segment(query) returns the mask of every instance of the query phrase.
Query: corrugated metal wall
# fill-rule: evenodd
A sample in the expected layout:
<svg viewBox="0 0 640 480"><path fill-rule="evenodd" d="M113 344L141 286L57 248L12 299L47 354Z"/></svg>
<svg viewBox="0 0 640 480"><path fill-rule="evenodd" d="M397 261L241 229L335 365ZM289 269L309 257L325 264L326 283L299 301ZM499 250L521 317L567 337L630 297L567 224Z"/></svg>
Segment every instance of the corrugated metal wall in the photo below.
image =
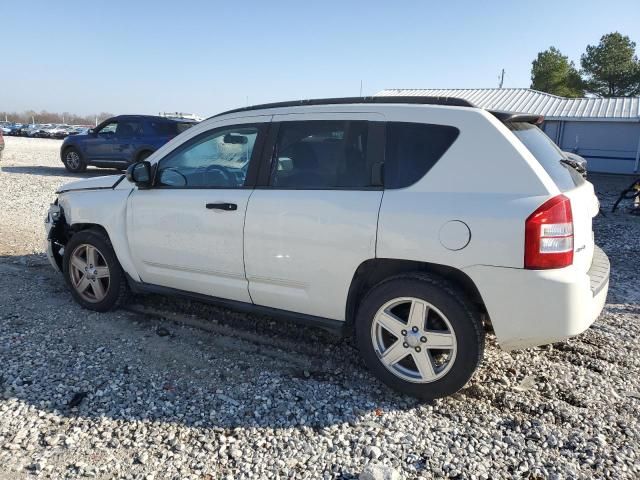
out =
<svg viewBox="0 0 640 480"><path fill-rule="evenodd" d="M549 120L544 122L543 128L547 135L559 145L562 150L573 152L587 159L589 172L620 173L630 174L634 173L640 140L640 123L632 122L563 121Z"/></svg>

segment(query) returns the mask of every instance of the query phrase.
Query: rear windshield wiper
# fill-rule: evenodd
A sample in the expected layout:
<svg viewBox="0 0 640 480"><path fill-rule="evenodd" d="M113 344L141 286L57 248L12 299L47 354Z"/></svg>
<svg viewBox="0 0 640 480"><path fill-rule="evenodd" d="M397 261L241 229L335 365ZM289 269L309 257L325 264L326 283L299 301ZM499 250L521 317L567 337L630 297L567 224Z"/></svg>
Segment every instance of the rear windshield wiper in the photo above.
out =
<svg viewBox="0 0 640 480"><path fill-rule="evenodd" d="M565 158L561 158L559 161L564 164L568 165L573 168L579 173L581 173L581 174L586 172L586 169L581 165L577 162Z"/></svg>

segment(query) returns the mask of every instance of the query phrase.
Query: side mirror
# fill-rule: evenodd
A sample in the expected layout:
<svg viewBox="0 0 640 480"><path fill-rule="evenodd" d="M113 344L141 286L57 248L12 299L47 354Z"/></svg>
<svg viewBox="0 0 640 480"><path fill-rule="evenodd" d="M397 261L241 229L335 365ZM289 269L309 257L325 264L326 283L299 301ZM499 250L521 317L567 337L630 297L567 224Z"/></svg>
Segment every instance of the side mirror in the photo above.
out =
<svg viewBox="0 0 640 480"><path fill-rule="evenodd" d="M130 182L135 183L138 187L143 188L149 188L151 185L151 166L150 162L146 161L141 161L135 163L131 165L127 168L126 177Z"/></svg>
<svg viewBox="0 0 640 480"><path fill-rule="evenodd" d="M87 130L87 134L91 135L95 135L96 133L96 131L92 128Z"/></svg>

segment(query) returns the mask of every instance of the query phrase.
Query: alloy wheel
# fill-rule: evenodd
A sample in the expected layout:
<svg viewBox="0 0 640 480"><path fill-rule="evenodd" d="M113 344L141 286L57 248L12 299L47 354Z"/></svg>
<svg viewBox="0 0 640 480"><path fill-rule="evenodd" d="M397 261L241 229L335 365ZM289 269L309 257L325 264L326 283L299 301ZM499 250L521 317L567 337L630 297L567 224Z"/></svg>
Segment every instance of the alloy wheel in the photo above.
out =
<svg viewBox="0 0 640 480"><path fill-rule="evenodd" d="M80 157L78 153L74 151L69 151L66 155L66 161L69 168L74 169L74 170L79 168L80 164Z"/></svg>
<svg viewBox="0 0 640 480"><path fill-rule="evenodd" d="M457 342L455 333L450 322L442 312L425 300L412 297L403 297L387 301L377 312L371 326L371 339L380 362L397 377L413 383L431 383L445 376L454 364L457 351Z"/></svg>
<svg viewBox="0 0 640 480"><path fill-rule="evenodd" d="M70 262L70 278L73 287L80 296L85 300L92 303L97 303L103 300L106 296L110 286L110 275L109 268L103 255L95 246L88 244L81 244L74 249L71 255Z"/></svg>

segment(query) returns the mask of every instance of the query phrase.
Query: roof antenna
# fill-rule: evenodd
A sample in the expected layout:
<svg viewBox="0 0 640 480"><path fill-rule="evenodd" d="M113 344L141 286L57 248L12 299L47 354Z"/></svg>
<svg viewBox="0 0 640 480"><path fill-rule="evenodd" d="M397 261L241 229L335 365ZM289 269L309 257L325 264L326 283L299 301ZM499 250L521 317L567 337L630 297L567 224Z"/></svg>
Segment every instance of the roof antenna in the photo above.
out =
<svg viewBox="0 0 640 480"><path fill-rule="evenodd" d="M499 77L499 86L498 88L502 89L503 87L505 73L505 69L503 68L502 67L501 73Z"/></svg>

